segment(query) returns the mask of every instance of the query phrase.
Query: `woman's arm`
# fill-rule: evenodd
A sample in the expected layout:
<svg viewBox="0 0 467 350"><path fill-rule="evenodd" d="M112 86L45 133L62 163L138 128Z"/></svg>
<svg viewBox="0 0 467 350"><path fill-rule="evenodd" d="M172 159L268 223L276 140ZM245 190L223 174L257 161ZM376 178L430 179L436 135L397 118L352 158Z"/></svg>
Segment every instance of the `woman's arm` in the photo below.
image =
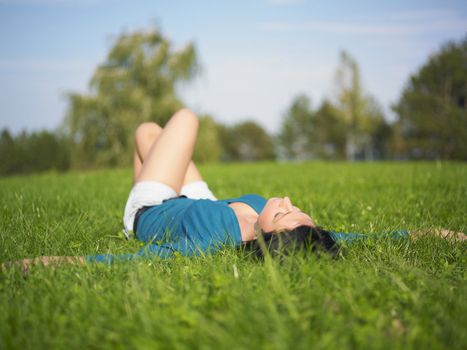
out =
<svg viewBox="0 0 467 350"><path fill-rule="evenodd" d="M104 254L81 256L43 256L35 258L29 258L16 261L6 262L1 264L1 271L5 271L12 268L20 268L24 272L28 272L29 268L36 265L48 266L69 265L85 265L88 263L101 263L109 265L115 262L124 262L148 258L155 256L162 258L167 258L173 256L174 249L165 245L149 244L135 253L111 254ZM190 255L190 251L186 249L186 253L183 249L182 255Z"/></svg>
<svg viewBox="0 0 467 350"><path fill-rule="evenodd" d="M410 231L404 230L371 234L369 234L338 232L331 231L330 234L334 241L341 243L343 242L348 243L361 240L374 239L398 239L408 237L415 240L423 236L432 236L437 237L455 242L464 242L467 238L467 236L462 232L458 232L446 229L419 229Z"/></svg>
<svg viewBox="0 0 467 350"><path fill-rule="evenodd" d="M38 265L48 266L53 265L73 264L76 265L85 265L86 261L85 257L79 256L43 256L35 258L26 259L10 262L2 263L1 268L2 271L6 271L7 269L16 267L20 267L23 272L27 272L31 266Z"/></svg>

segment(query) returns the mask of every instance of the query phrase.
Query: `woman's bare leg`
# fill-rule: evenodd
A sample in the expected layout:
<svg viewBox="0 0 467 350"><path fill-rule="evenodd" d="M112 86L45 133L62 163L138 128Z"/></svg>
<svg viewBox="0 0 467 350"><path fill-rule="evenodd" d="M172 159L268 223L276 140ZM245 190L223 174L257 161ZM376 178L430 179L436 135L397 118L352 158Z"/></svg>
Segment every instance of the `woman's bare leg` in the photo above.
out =
<svg viewBox="0 0 467 350"><path fill-rule="evenodd" d="M153 122L147 122L141 124L137 129L135 135L135 144L133 174L133 181L135 183L141 171L143 164L150 149L155 142L156 142L163 130L159 125ZM184 179L183 185L198 181L203 181L202 176L193 161L190 161Z"/></svg>
<svg viewBox="0 0 467 350"><path fill-rule="evenodd" d="M135 184L138 177L141 171L142 167L142 163L137 153L136 148L133 154L133 184Z"/></svg>
<svg viewBox="0 0 467 350"><path fill-rule="evenodd" d="M135 133L135 149L133 157L133 182L135 183L140 173L145 159L151 147L157 140L163 130L160 126L155 123L151 122L147 122L139 125Z"/></svg>
<svg viewBox="0 0 467 350"><path fill-rule="evenodd" d="M184 186L190 183L200 181L204 181L201 174L200 173L195 164L192 160L189 164L184 178L183 185Z"/></svg>
<svg viewBox="0 0 467 350"><path fill-rule="evenodd" d="M155 181L163 183L171 187L178 193L183 185L187 171L189 166L196 141L197 132L199 123L197 118L190 110L183 109L174 114L160 134L156 141L152 144L143 160L141 170L138 175L136 181ZM142 154L145 150L140 150Z"/></svg>

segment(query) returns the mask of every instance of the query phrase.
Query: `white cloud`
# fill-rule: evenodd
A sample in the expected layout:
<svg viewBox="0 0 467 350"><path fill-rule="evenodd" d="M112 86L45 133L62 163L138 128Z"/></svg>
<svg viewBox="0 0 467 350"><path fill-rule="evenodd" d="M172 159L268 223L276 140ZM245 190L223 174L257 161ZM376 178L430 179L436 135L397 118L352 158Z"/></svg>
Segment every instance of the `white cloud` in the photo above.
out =
<svg viewBox="0 0 467 350"><path fill-rule="evenodd" d="M284 32L309 31L329 33L367 34L404 34L419 30L415 27L404 25L405 26L400 25L366 24L336 21L306 21L302 22L272 21L264 22L259 24L260 28L266 31L277 32Z"/></svg>
<svg viewBox="0 0 467 350"><path fill-rule="evenodd" d="M389 14L388 18L395 20L426 20L446 18L458 18L458 13L452 10L442 9L431 9L428 10L405 11Z"/></svg>
<svg viewBox="0 0 467 350"><path fill-rule="evenodd" d="M427 10L425 11L416 11L395 13L379 18L372 18L370 22L368 19L359 21L355 20L351 21L321 21L317 20L299 21L272 21L260 22L258 25L260 29L269 32L316 32L346 34L377 35L402 35L424 33L455 32L455 31L464 32L467 30L467 19L462 17L454 11L444 10Z"/></svg>

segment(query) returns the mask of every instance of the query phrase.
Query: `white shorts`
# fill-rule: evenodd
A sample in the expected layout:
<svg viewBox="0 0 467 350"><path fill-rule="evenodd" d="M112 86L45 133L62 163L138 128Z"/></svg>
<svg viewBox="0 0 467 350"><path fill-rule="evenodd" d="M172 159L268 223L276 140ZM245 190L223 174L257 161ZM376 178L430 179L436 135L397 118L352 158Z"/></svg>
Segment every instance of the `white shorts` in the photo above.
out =
<svg viewBox="0 0 467 350"><path fill-rule="evenodd" d="M177 197L176 191L169 186L160 182L152 181L143 181L135 184L130 192L125 208L123 221L124 225L124 232L127 237L128 238L133 228L135 216L139 209L145 206L152 206L161 204L165 200ZM210 190L206 182L202 181L196 181L188 184L182 187L180 194L192 199L206 199L217 200L217 199Z"/></svg>

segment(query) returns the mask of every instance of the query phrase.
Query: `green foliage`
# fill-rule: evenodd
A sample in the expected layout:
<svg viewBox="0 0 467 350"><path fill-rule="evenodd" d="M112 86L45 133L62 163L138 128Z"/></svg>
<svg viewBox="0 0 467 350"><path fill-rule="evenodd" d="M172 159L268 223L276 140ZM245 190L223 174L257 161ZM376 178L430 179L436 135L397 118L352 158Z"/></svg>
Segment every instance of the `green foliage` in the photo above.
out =
<svg viewBox="0 0 467 350"><path fill-rule="evenodd" d="M307 95L297 95L284 115L282 126L277 138L272 137L258 123L247 121L231 126L222 125L210 116L201 117L198 143L194 156L196 162L275 160L277 148L279 158L298 160L315 158L337 160L408 158L449 159L467 160L467 70L465 66L467 51L467 37L458 43L449 42L411 77L395 109L399 116L398 122L391 125L386 122L381 107L375 99L363 90L358 63L346 51L341 52L339 65L336 72L334 101L325 100L314 110ZM119 35L105 60L95 71L90 82L90 91L86 94L69 93L69 108L61 132L41 131L12 137L6 129L0 134L0 174L27 173L51 169L86 168L114 166L125 166L130 163L133 150L133 131L141 122L154 121L163 126L171 115L183 105L177 96L177 85L192 80L200 70L196 50L192 42L179 50L174 50L170 41L158 30Z"/></svg>
<svg viewBox="0 0 467 350"><path fill-rule="evenodd" d="M198 118L200 122L196 147L193 155L193 159L196 163L200 163L215 162L219 161L222 153L222 148L218 126L212 117L208 116L202 116Z"/></svg>
<svg viewBox="0 0 467 350"><path fill-rule="evenodd" d="M345 124L341 122L339 110L328 100L324 100L320 107L315 113L313 117L313 123L314 127L311 133L312 138L311 143L314 152L318 158L325 159L346 159L346 129Z"/></svg>
<svg viewBox="0 0 467 350"><path fill-rule="evenodd" d="M17 168L19 164L17 164L17 153L13 137L11 135L7 129L3 129L0 138L0 174L9 174L17 172Z"/></svg>
<svg viewBox="0 0 467 350"><path fill-rule="evenodd" d="M271 138L261 126L255 122L251 121L245 121L234 126L233 131L237 145L237 150L239 159L249 161L270 160L274 158L274 146Z"/></svg>
<svg viewBox="0 0 467 350"><path fill-rule="evenodd" d="M467 345L465 326L467 283L465 273L465 245L427 237L414 241L375 242L348 247L341 258L334 261L323 257L296 255L284 260L282 264L268 259L261 263L232 249L226 249L216 254L193 258L154 259L112 265L62 266L51 268L34 267L26 276L17 270L0 271L0 349L98 348L103 349L235 349L239 348L270 349L465 349ZM248 193L259 193L265 196L289 195L298 206L313 215L318 224L338 230L371 233L403 228L410 229L443 227L459 231L466 230L465 216L467 183L465 164L433 163L314 163L296 164L228 164L204 166L200 169L216 195L222 199ZM41 255L74 255L135 252L140 248L137 242L123 240L119 234L123 207L131 185L131 170L121 170L11 177L0 180L0 262Z"/></svg>
<svg viewBox="0 0 467 350"><path fill-rule="evenodd" d="M310 99L305 95L298 95L293 101L283 120L281 130L278 138L283 149L284 156L289 159L304 159L311 158L312 154L312 150L313 118L314 118Z"/></svg>
<svg viewBox="0 0 467 350"><path fill-rule="evenodd" d="M275 147L273 138L257 123L250 120L238 123L233 126L227 126L218 124L218 128L223 151L222 160L227 161L250 161L271 160L275 158Z"/></svg>
<svg viewBox="0 0 467 350"><path fill-rule="evenodd" d="M398 103L394 108L399 117L396 128L397 134L397 150L400 155L412 158L445 159L452 159L467 160L467 42L467 37L459 42L450 42L443 46L440 51L432 55L424 66L411 76Z"/></svg>
<svg viewBox="0 0 467 350"><path fill-rule="evenodd" d="M133 149L133 132L140 123L152 120L163 126L175 111L182 107L182 103L176 95L176 84L191 80L196 74L198 70L197 56L195 48L191 43L177 51L172 49L170 41L158 30L148 31L120 35L108 55L104 63L97 68L91 80L91 90L89 94L70 94L68 115L65 121L66 128L73 141L73 166L80 167L124 165L129 164Z"/></svg>
<svg viewBox="0 0 467 350"><path fill-rule="evenodd" d="M51 169L62 170L68 169L70 156L68 140L57 133L46 131L34 132L29 134L24 131L15 137L12 137L8 130L4 129L1 133L0 138L0 175L6 175L24 173L38 172Z"/></svg>
<svg viewBox="0 0 467 350"><path fill-rule="evenodd" d="M217 127L220 138L221 143L223 152L221 156L221 161L229 161L238 160L238 154L237 150L238 144L236 141L235 133L233 131L233 127L228 126L221 123L217 123Z"/></svg>
<svg viewBox="0 0 467 350"><path fill-rule="evenodd" d="M386 122L381 108L374 98L365 94L362 87L359 69L355 60L345 52L341 52L340 63L336 73L336 103L325 99L317 110L313 110L309 98L304 95L297 96L290 106L285 115L279 137L279 141L282 148L284 157L290 159L308 159L312 158L331 159L346 159L350 160L384 158L388 153L388 145L391 133L391 128Z"/></svg>
<svg viewBox="0 0 467 350"><path fill-rule="evenodd" d="M374 98L364 92L361 81L360 72L357 62L347 52L342 51L340 55L340 64L337 70L336 77L337 101L337 109L346 131L345 139L346 147L346 155L348 160L363 159L373 159L374 137L376 131L384 128L385 122L383 112Z"/></svg>

